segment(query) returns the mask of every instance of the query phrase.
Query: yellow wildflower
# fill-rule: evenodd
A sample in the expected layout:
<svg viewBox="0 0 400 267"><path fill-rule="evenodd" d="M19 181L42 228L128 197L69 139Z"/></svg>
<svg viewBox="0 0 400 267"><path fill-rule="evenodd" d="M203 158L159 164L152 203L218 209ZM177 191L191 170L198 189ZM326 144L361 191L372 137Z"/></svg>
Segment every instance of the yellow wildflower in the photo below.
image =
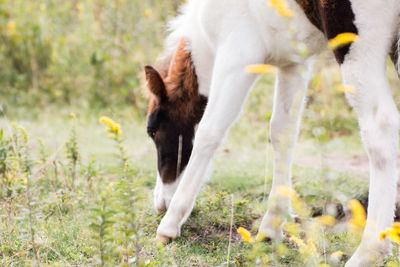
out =
<svg viewBox="0 0 400 267"><path fill-rule="evenodd" d="M344 93L346 92L352 94L353 94L357 91L356 90L353 86L347 85L343 85L343 84L339 86L338 85L337 90Z"/></svg>
<svg viewBox="0 0 400 267"><path fill-rule="evenodd" d="M392 228L387 231L387 235L392 241L396 243L400 243L400 231L397 229Z"/></svg>
<svg viewBox="0 0 400 267"><path fill-rule="evenodd" d="M358 38L357 34L346 32L348 33L341 33L336 36L328 41L328 45L330 49L334 50L343 46L349 44L358 40Z"/></svg>
<svg viewBox="0 0 400 267"><path fill-rule="evenodd" d="M352 200L349 202L349 206L353 216L349 221L350 225L350 229L353 231L362 231L365 226L366 220L366 214L364 209L360 202L357 200Z"/></svg>
<svg viewBox="0 0 400 267"><path fill-rule="evenodd" d="M152 11L150 9L146 9L144 12L144 16L148 18L152 15Z"/></svg>
<svg viewBox="0 0 400 267"><path fill-rule="evenodd" d="M278 188L277 186L277 193L282 196L289 198L293 198L296 197L296 194L293 189L292 189L288 187L283 186L279 186Z"/></svg>
<svg viewBox="0 0 400 267"><path fill-rule="evenodd" d="M386 231L382 232L381 232L379 237L379 241L381 241L386 238L387 234L386 235Z"/></svg>
<svg viewBox="0 0 400 267"><path fill-rule="evenodd" d="M379 239L381 241L387 237L391 239L390 240L396 243L400 243L400 223L396 222L394 223L393 223L392 227L381 233Z"/></svg>
<svg viewBox="0 0 400 267"><path fill-rule="evenodd" d="M15 22L11 21L6 25L6 34L10 36L13 35L17 34L16 33L16 26Z"/></svg>
<svg viewBox="0 0 400 267"><path fill-rule="evenodd" d="M23 179L23 184L26 185L28 184L28 182L26 178L25 177L21 179Z"/></svg>
<svg viewBox="0 0 400 267"><path fill-rule="evenodd" d="M286 0L269 0L268 5L271 7L275 8L278 13L282 16L287 17L292 17L294 13L292 9L290 9L288 4L287 4Z"/></svg>
<svg viewBox="0 0 400 267"><path fill-rule="evenodd" d="M400 229L400 222L394 222L392 226L392 228L396 229Z"/></svg>
<svg viewBox="0 0 400 267"><path fill-rule="evenodd" d="M254 65L249 65L246 67L246 71L249 73L257 74L268 73L272 73L275 71L275 67L267 64L252 64Z"/></svg>
<svg viewBox="0 0 400 267"><path fill-rule="evenodd" d="M335 223L335 218L331 217L333 216L326 215L321 216L317 217L317 221L321 224L323 224L329 226L333 226Z"/></svg>
<svg viewBox="0 0 400 267"><path fill-rule="evenodd" d="M332 253L330 257L331 257L331 259L335 261L339 261L342 257L343 256L343 252L341 251L337 251L333 253Z"/></svg>
<svg viewBox="0 0 400 267"><path fill-rule="evenodd" d="M84 7L82 3L78 2L76 5L76 7L80 15L83 11Z"/></svg>
<svg viewBox="0 0 400 267"><path fill-rule="evenodd" d="M71 112L70 115L71 118L74 119L76 118L76 114L73 112Z"/></svg>
<svg viewBox="0 0 400 267"><path fill-rule="evenodd" d="M240 234L244 241L249 242L254 242L254 240L251 236L251 233L246 229L242 227L240 227L237 229L237 233Z"/></svg>
<svg viewBox="0 0 400 267"><path fill-rule="evenodd" d="M115 122L110 118L106 116L101 116L99 120L100 122L105 124L109 127L108 130L111 133L117 135L117 136L122 135L122 130L119 124Z"/></svg>
<svg viewBox="0 0 400 267"><path fill-rule="evenodd" d="M120 128L120 125L117 123L115 123L115 124L111 126L111 131L114 132L118 132Z"/></svg>
<svg viewBox="0 0 400 267"><path fill-rule="evenodd" d="M102 123L103 123L109 126L110 127L112 127L113 126L115 122L110 118L105 116L101 116L103 117L100 117L99 121Z"/></svg>

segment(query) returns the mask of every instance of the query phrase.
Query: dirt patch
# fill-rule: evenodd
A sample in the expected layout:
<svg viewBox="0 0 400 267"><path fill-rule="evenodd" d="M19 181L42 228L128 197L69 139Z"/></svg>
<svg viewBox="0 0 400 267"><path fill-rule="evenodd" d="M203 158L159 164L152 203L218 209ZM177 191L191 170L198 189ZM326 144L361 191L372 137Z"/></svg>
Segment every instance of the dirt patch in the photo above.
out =
<svg viewBox="0 0 400 267"><path fill-rule="evenodd" d="M295 159L295 164L302 167L319 168L327 168L334 171L344 172L348 172L353 173L362 178L369 179L369 162L367 156L362 156L356 155L349 157L330 155L318 158L308 157L304 157ZM397 185L398 191L400 193L400 179ZM397 198L397 202L400 203L400 195L398 192ZM398 156L398 167L400 170L400 156Z"/></svg>
<svg viewBox="0 0 400 267"><path fill-rule="evenodd" d="M304 157L295 159L295 164L303 167L320 168L326 168L330 169L334 171L349 172L357 173L359 175L364 176L368 178L369 165L368 164L368 158L365 156L359 156L357 155L349 157L328 155L319 158L311 157Z"/></svg>

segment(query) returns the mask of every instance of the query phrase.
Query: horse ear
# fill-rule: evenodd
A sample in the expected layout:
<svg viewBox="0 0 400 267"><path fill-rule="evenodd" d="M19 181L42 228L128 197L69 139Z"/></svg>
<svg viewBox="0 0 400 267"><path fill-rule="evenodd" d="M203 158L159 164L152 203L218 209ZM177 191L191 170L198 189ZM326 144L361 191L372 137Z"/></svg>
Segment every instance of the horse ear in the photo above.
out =
<svg viewBox="0 0 400 267"><path fill-rule="evenodd" d="M146 78L148 85L148 87L152 94L154 94L160 101L166 99L167 97L167 93L165 85L163 80L161 76L158 71L151 66L144 66Z"/></svg>

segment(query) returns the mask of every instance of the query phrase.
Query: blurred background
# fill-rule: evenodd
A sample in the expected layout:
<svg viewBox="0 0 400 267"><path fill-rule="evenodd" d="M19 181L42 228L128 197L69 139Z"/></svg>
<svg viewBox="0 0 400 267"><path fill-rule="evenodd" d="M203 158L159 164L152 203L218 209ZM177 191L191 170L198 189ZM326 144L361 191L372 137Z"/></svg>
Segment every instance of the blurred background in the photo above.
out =
<svg viewBox="0 0 400 267"><path fill-rule="evenodd" d="M195 208L182 230L182 237L164 249L155 246L153 241L160 218L153 208L152 196L156 175L156 151L153 143L146 133L146 109L147 95L144 83L143 66L155 63L167 34L167 21L175 17L182 0L0 0L0 266L40 265L45 266L207 266L326 266L342 266L354 251L360 236L350 235L344 218L339 218L329 227L314 224L313 218L322 214L337 217L335 206L340 206L349 214L347 203L352 199L360 199L365 207L368 188L368 161L359 137L357 120L342 91L339 67L328 49L318 57L309 87L293 169L293 182L296 193L308 208L303 222L293 224L289 234L304 239L308 247L303 250L291 243L244 244L236 231L240 227L246 227L254 236L266 208L266 201L272 181L272 150L268 134L272 108L274 76L270 74L263 75L255 86L246 103L240 120L232 128L223 147L217 153L212 176L199 195ZM396 104L400 106L400 83L392 63L388 60L387 73ZM105 115L110 117L122 128L122 135L116 135L98 120ZM397 245L387 266L400 266Z"/></svg>
<svg viewBox="0 0 400 267"><path fill-rule="evenodd" d="M21 105L38 107L50 104L67 105L73 103L93 107L101 107L118 104L128 104L137 109L143 109L143 93L140 89L142 66L155 60L164 39L167 19L176 16L179 0L151 0L141 1L119 0L42 0L38 1L12 0L0 0L0 93L3 105L8 106Z"/></svg>

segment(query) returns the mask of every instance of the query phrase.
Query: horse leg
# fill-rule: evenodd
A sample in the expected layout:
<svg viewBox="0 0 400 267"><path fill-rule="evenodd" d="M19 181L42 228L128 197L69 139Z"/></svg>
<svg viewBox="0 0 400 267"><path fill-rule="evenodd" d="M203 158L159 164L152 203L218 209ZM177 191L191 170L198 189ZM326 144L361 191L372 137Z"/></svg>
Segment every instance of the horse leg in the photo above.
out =
<svg viewBox="0 0 400 267"><path fill-rule="evenodd" d="M171 238L176 238L180 233L180 228L191 212L197 195L204 180L205 173L209 167L216 150L222 142L229 128L238 117L246 97L257 77L257 75L245 73L245 68L248 64L263 61L263 48L259 39L253 41L249 40L249 36L236 36L234 40L228 39L223 45L219 47L216 56L210 90L209 101L202 119L198 127L195 138L191 157L168 209L157 230L157 238L165 243ZM239 51L241 51L242 56L237 56Z"/></svg>
<svg viewBox="0 0 400 267"><path fill-rule="evenodd" d="M341 67L344 84L354 87L355 93L347 93L347 98L357 113L362 141L369 159L370 171L370 181L368 215L361 243L355 253L345 266L369 266L385 257L390 252L390 244L389 240L379 241L379 234L393 223L396 194L396 184L398 179L397 164L399 117L398 111L392 97L389 84L385 74L386 70L386 59L391 46L394 27L395 16L391 10L396 10L398 3L390 1L383 6L377 2L367 8L361 1L359 4L364 13L355 17L361 26L359 28L359 41L352 44L350 51ZM356 3L354 6L357 12L358 7ZM374 16L374 20L369 19Z"/></svg>
<svg viewBox="0 0 400 267"><path fill-rule="evenodd" d="M277 74L275 85L275 93L274 98L273 111L270 123L270 135L274 153L273 181L272 186L268 200L268 208L259 228L259 232L260 236L272 238L280 238L282 234L281 228L287 217L291 215L291 201L289 197L279 194L279 187L291 190L291 171L293 154L298 134L305 93L309 79L309 67L295 65L290 67L282 68Z"/></svg>

